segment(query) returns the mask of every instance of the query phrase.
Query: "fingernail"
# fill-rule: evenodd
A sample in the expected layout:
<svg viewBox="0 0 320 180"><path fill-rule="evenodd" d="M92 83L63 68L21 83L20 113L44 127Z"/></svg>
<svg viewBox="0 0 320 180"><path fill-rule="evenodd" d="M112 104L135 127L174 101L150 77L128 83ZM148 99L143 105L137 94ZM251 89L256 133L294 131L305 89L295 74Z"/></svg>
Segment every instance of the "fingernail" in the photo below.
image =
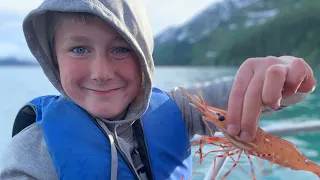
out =
<svg viewBox="0 0 320 180"><path fill-rule="evenodd" d="M280 105L281 98L279 98L275 105L270 107L272 110L276 110L279 109Z"/></svg>
<svg viewBox="0 0 320 180"><path fill-rule="evenodd" d="M280 107L281 98L279 98L275 106L275 109L279 109Z"/></svg>
<svg viewBox="0 0 320 180"><path fill-rule="evenodd" d="M230 124L229 126L228 124L227 130L230 135L237 135L238 134L238 130L236 126L234 124Z"/></svg>
<svg viewBox="0 0 320 180"><path fill-rule="evenodd" d="M308 94L313 93L316 87L317 86L313 86L311 90L308 92L307 91Z"/></svg>
<svg viewBox="0 0 320 180"><path fill-rule="evenodd" d="M252 141L252 137L248 132L244 131L242 131L240 135L241 140L244 141Z"/></svg>

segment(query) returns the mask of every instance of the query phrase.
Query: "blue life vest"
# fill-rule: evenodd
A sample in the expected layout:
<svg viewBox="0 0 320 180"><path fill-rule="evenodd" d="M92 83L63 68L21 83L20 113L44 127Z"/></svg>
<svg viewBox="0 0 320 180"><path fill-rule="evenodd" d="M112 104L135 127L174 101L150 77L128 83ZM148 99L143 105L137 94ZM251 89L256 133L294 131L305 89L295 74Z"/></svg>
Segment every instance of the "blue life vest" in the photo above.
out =
<svg viewBox="0 0 320 180"><path fill-rule="evenodd" d="M29 102L36 110L36 123L41 127L45 141L58 175L60 179L84 179L109 180L111 175L111 149L109 140L94 122L91 116L80 107L68 99L57 96L41 96ZM142 117L142 123L154 178L159 180L168 179L177 180L190 178L192 171L192 159L191 152L187 150L190 148L189 138L184 121L177 106L165 93L158 89L153 88L150 104L147 111ZM133 175L125 161L118 151L118 180L134 179Z"/></svg>

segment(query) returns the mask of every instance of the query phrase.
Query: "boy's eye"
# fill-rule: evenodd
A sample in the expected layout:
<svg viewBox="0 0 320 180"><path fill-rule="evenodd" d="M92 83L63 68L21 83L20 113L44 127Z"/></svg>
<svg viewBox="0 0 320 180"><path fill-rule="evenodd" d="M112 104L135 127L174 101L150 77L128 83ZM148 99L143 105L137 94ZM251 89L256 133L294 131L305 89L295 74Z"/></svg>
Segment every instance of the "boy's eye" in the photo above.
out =
<svg viewBox="0 0 320 180"><path fill-rule="evenodd" d="M83 47L76 47L72 49L72 53L73 52L77 54L82 54L90 52L87 50L89 49L87 49Z"/></svg>
<svg viewBox="0 0 320 180"><path fill-rule="evenodd" d="M122 47L118 47L116 48L112 51L112 53L113 57L117 59L123 59L127 58L130 54L128 53L132 52L132 50L128 48Z"/></svg>
<svg viewBox="0 0 320 180"><path fill-rule="evenodd" d="M113 51L116 53L122 53L131 52L132 50L127 48L121 47L117 48Z"/></svg>

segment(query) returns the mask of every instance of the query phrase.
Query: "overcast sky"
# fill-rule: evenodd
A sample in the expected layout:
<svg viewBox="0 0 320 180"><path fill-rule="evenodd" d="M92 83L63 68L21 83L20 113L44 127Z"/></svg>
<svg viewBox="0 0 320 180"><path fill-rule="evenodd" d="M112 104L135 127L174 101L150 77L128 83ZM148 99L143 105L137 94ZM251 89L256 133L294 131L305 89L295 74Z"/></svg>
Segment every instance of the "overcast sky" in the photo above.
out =
<svg viewBox="0 0 320 180"><path fill-rule="evenodd" d="M147 9L149 16L153 29L154 34L156 34L163 30L170 25L177 25L182 23L189 19L210 4L221 0L140 0L143 1ZM43 0L3 0L0 4L0 12L8 11L20 14L23 16L32 9L38 6Z"/></svg>
<svg viewBox="0 0 320 180"><path fill-rule="evenodd" d="M25 41L24 36L22 30L22 22L27 13L28 13L33 9L39 6L43 0L1 0L0 7L0 61L2 56L3 57L13 56L20 59L33 59L33 57L29 50ZM149 16L153 30L153 35L155 36L159 33L164 30L169 26L174 26L179 25L187 21L210 5L221 0L134 0L141 2L145 6Z"/></svg>

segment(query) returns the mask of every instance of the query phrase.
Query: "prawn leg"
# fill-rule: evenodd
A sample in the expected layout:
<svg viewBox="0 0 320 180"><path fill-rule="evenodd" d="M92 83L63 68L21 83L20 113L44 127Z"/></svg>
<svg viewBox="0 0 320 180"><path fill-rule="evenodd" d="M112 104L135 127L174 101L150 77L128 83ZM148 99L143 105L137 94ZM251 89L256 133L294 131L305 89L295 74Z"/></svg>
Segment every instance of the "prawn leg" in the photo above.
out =
<svg viewBox="0 0 320 180"><path fill-rule="evenodd" d="M200 159L200 164L201 164L203 157L204 159L202 149L204 147L204 143L209 144L216 146L222 147L224 145L219 144L215 144L215 143L219 143L221 141L226 141L226 139L218 137L214 137L202 136L199 141L194 142L188 150L188 151L191 150L191 149L194 145L199 144L199 146L198 150L196 150L193 156L193 159L195 159L195 155L198 153L199 153ZM227 147L231 146L229 145L227 146L225 147Z"/></svg>
<svg viewBox="0 0 320 180"><path fill-rule="evenodd" d="M238 157L237 161L235 161L234 165L226 172L222 178L222 180L225 180L226 178L236 166L239 162L241 157L242 151L240 151Z"/></svg>
<svg viewBox="0 0 320 180"><path fill-rule="evenodd" d="M214 180L216 180L217 176L216 168L216 164L217 158L225 158L230 156L231 157L233 155L235 155L241 152L240 150L235 151L237 152L232 153L228 153L221 155L216 155L214 158L214 175L213 173L214 177Z"/></svg>
<svg viewBox="0 0 320 180"><path fill-rule="evenodd" d="M266 168L262 173L264 176L269 175L267 174L271 173L272 168L274 164L276 157L277 156L272 156L273 159L268 168Z"/></svg>
<svg viewBox="0 0 320 180"><path fill-rule="evenodd" d="M225 158L229 155L225 154L223 155L218 155L214 157L214 170L213 174L214 172L213 177L214 177L213 180L216 180L217 176L216 171L216 162L217 158Z"/></svg>
<svg viewBox="0 0 320 180"><path fill-rule="evenodd" d="M226 152L226 150L213 150L208 152L202 157L204 158L211 153L222 152ZM229 149L232 150L236 150L234 149Z"/></svg>
<svg viewBox="0 0 320 180"><path fill-rule="evenodd" d="M276 156L273 154L267 153L269 154L260 154L252 153L255 157L256 155L257 160L259 164L259 168L263 169L262 164L261 166L262 162L261 163L258 161L258 157L259 158L271 157L272 159L272 161L270 161L267 159L261 159L264 160L268 161L270 162L270 166L267 168L263 170L262 169L262 173L265 177L268 173L269 172L271 172L272 167L275 162Z"/></svg>
<svg viewBox="0 0 320 180"><path fill-rule="evenodd" d="M255 155L256 159L257 163L258 161L258 167L261 169L263 169L263 165L264 161L258 158L260 157L256 156Z"/></svg>
<svg viewBox="0 0 320 180"><path fill-rule="evenodd" d="M252 160L251 160L249 152L245 151L244 151L249 160L250 166L251 166L252 180L256 180L255 173L254 172L254 168Z"/></svg>

